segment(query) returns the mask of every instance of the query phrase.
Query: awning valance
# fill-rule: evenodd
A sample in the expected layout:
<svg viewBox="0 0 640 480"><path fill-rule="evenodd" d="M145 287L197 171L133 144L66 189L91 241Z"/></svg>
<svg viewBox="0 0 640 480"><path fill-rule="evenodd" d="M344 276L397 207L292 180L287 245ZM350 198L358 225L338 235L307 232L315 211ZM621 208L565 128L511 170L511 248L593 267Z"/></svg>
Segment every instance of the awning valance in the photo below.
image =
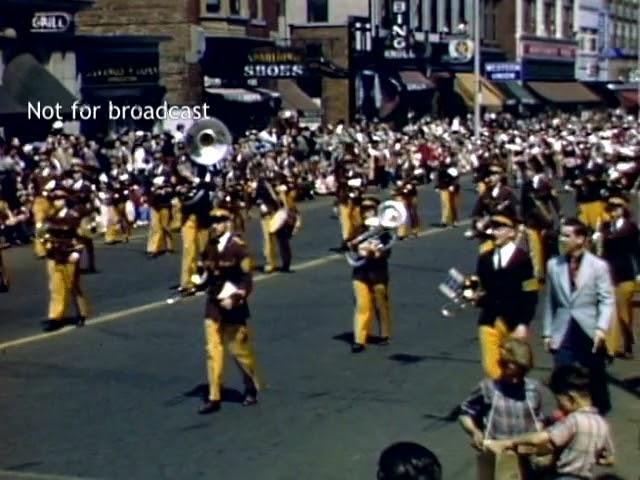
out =
<svg viewBox="0 0 640 480"><path fill-rule="evenodd" d="M400 71L399 74L402 81L405 85L408 91L421 91L428 90L436 88L436 85L419 71Z"/></svg>
<svg viewBox="0 0 640 480"><path fill-rule="evenodd" d="M240 88L206 88L205 91L209 94L221 97L229 101L245 103L260 103L265 99L260 93Z"/></svg>
<svg viewBox="0 0 640 480"><path fill-rule="evenodd" d="M495 82L494 84L505 96L507 98L506 103L510 103L526 105L530 106L539 104L540 102L524 87L518 81L507 81L505 82Z"/></svg>
<svg viewBox="0 0 640 480"><path fill-rule="evenodd" d="M629 109L633 109L638 107L640 98L638 90L621 90L617 92L621 104L624 108Z"/></svg>
<svg viewBox="0 0 640 480"><path fill-rule="evenodd" d="M30 103L35 106L40 102L41 107L48 106L54 108L59 104L61 113L70 113L73 102L78 99L53 75L30 54L25 53L16 57L6 66L3 76L3 84L9 94L19 103L26 107Z"/></svg>
<svg viewBox="0 0 640 480"><path fill-rule="evenodd" d="M319 114L321 112L321 108L292 80L277 80L277 90L280 92L282 100L282 108L288 110L300 110L304 112L314 112Z"/></svg>
<svg viewBox="0 0 640 480"><path fill-rule="evenodd" d="M528 82L527 86L533 90L539 96L552 103L601 103L602 99L582 84L578 82Z"/></svg>
<svg viewBox="0 0 640 480"><path fill-rule="evenodd" d="M499 110L503 107L505 99L503 94L489 81L483 77L480 78L481 86L481 106L491 110ZM469 107L474 105L475 87L475 75L471 73L456 73L456 88Z"/></svg>

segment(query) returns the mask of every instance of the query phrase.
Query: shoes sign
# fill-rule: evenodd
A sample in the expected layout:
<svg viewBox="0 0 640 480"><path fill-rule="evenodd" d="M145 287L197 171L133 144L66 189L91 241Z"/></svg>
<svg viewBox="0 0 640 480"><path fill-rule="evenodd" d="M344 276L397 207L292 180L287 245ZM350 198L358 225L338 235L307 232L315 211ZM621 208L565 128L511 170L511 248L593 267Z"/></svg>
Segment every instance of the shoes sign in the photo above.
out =
<svg viewBox="0 0 640 480"><path fill-rule="evenodd" d="M66 12L35 12L32 18L30 31L33 32L59 33L66 32L71 26L73 19L72 15Z"/></svg>

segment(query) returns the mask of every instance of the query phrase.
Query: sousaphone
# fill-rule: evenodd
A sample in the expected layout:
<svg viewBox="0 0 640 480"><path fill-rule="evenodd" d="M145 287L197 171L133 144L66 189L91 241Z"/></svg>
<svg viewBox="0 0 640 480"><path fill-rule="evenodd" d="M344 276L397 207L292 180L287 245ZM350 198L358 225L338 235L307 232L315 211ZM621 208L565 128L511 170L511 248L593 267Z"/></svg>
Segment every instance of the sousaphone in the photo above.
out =
<svg viewBox="0 0 640 480"><path fill-rule="evenodd" d="M185 135L185 144L188 151L193 162L208 167L216 165L222 161L229 155L233 141L233 137L227 126L221 120L214 118L207 118L199 121L193 124L188 130Z"/></svg>

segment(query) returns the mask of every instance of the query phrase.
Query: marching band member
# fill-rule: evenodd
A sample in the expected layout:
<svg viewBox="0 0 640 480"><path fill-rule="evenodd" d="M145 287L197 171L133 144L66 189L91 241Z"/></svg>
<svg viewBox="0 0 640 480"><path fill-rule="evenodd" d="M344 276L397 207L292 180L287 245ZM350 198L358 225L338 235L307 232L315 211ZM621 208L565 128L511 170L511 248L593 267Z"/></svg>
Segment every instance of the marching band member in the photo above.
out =
<svg viewBox="0 0 640 480"><path fill-rule="evenodd" d="M342 251L346 251L346 240L352 237L354 230L358 228L362 222L360 207L361 200L367 184L366 179L356 171L352 164L353 158L349 156L345 156L342 161L336 165L335 176L337 184L336 193L336 197L338 205L338 217L340 222L343 244L338 250Z"/></svg>
<svg viewBox="0 0 640 480"><path fill-rule="evenodd" d="M247 300L252 290L252 263L245 242L231 230L232 214L227 210L216 208L211 213L211 235L202 256L203 268L207 278L208 296L206 307L205 329L209 391L208 398L199 410L199 414L208 414L218 411L221 405L224 364L224 350L226 345L240 368L243 376L245 387L243 406L255 405L260 387L256 371L256 361L251 342L251 336L247 324L250 314Z"/></svg>
<svg viewBox="0 0 640 480"><path fill-rule="evenodd" d="M599 241L602 247L602 256L609 264L615 289L616 303L615 315L608 333L607 343L611 355L624 358L632 358L633 354L634 333L633 324L633 297L636 285L636 279L640 271L639 231L637 226L630 218L630 211L627 199L621 196L608 198L606 210L610 220L601 224L597 232L601 237Z"/></svg>
<svg viewBox="0 0 640 480"><path fill-rule="evenodd" d="M4 237L0 237L0 293L5 293L9 291L9 275L3 260L2 251L10 245ZM11 218L11 211L6 201L0 200L0 233L4 233L4 230Z"/></svg>
<svg viewBox="0 0 640 480"><path fill-rule="evenodd" d="M80 223L78 231L80 243L83 245L83 251L86 252L88 265L86 271L89 273L97 273L95 258L95 251L93 237L96 228L95 223L94 185L86 179L81 165L75 164L73 168L73 183L70 188L71 194L69 205L78 215L80 219Z"/></svg>
<svg viewBox="0 0 640 480"><path fill-rule="evenodd" d="M356 354L364 351L374 314L377 310L379 317L381 338L380 345L387 345L390 339L391 321L391 314L389 300L389 282L388 259L391 253L390 246L391 236L388 232L381 234L376 243L364 242L358 245L352 242L368 230L366 224L367 218L371 222L376 220L376 216L380 201L373 197L367 197L362 200L361 209L365 223L355 230L352 238L347 241L349 248L365 261L362 264L353 268L352 276L355 299L354 328L354 341L351 351Z"/></svg>
<svg viewBox="0 0 640 480"><path fill-rule="evenodd" d="M480 291L475 299L477 306L482 309L479 318L479 339L483 369L489 378L498 379L502 376L502 368L500 364L500 346L505 339L510 336L526 338L528 334L528 326L535 313L537 302L538 283L534 277L533 266L527 252L517 246L515 242L517 226L514 219L501 215L491 216L491 233L495 247L479 256L475 273L479 279Z"/></svg>
<svg viewBox="0 0 640 480"><path fill-rule="evenodd" d="M486 189L477 199L472 212L473 223L471 232L467 232L466 236L470 238L474 236L480 240L479 251L480 254L487 252L493 248L493 242L492 235L487 233L490 217L494 215L505 215L512 218L516 217L517 209L517 202L515 194L511 188L506 184L506 179L504 169L498 165L490 165L489 170L490 175L485 180Z"/></svg>
<svg viewBox="0 0 640 480"><path fill-rule="evenodd" d="M49 214L51 209L51 204L47 196L48 192L46 187L57 178L57 173L49 161L41 157L38 168L33 173L30 178L30 190L33 198L32 209L33 220L36 228L38 228ZM46 254L45 248L37 237L34 241L34 252L38 258L45 258Z"/></svg>
<svg viewBox="0 0 640 480"><path fill-rule="evenodd" d="M105 202L107 209L107 227L105 233L105 244L112 245L123 242L128 242L132 233L132 225L126 214L126 205L129 198L128 186L129 174L116 168L110 174L106 179L103 179L106 196Z"/></svg>
<svg viewBox="0 0 640 480"><path fill-rule="evenodd" d="M47 321L43 322L43 331L53 331L65 327L64 316L69 304L73 300L78 310L76 320L77 326L83 326L89 311L89 305L80 284L80 274L78 266L82 244L78 231L80 223L80 218L76 212L68 207L69 194L60 184L51 189L52 211L36 234L43 242L47 257L47 269L49 280L50 301Z"/></svg>
<svg viewBox="0 0 640 480"><path fill-rule="evenodd" d="M171 173L168 167L160 159L156 164L152 166L149 176L149 183L147 193L150 210L150 220L149 235L146 249L148 258L156 258L165 252L174 252L173 238L171 230L171 213L173 193L173 186L171 182Z"/></svg>
<svg viewBox="0 0 640 480"><path fill-rule="evenodd" d="M521 189L521 215L526 228L527 242L533 265L535 275L539 282L544 282L546 274L546 262L550 258L549 243L549 236L554 233L555 217L561 218L561 210L559 202L551 183L544 173L544 167L541 162L532 159L526 171L526 178Z"/></svg>
<svg viewBox="0 0 640 480"><path fill-rule="evenodd" d="M177 190L180 195L181 215L183 222L181 227L182 247L182 255L180 279L180 284L177 292L185 297L197 293L192 277L196 271L199 255L203 252L208 238L209 214L212 205L211 188L207 173L202 181L201 177L204 173L200 168L183 164L181 172L181 183ZM188 171L189 167L193 171Z"/></svg>
<svg viewBox="0 0 640 480"><path fill-rule="evenodd" d="M459 171L449 154L440 163L436 172L437 177L436 190L440 191L441 207L441 227L455 226L458 219L458 201L460 189L459 180Z"/></svg>
<svg viewBox="0 0 640 480"><path fill-rule="evenodd" d="M606 186L606 183L603 177L604 173L603 169L598 165L593 164L585 167L582 173L573 183L576 193L576 201L578 205L579 219L586 225L595 230L599 221L603 220L605 203L603 199L603 192Z"/></svg>
<svg viewBox="0 0 640 480"><path fill-rule="evenodd" d="M410 173L405 172L404 177L397 181L394 191L394 196L397 200L402 202L407 210L408 214L407 222L399 227L398 232L398 238L401 239L408 237L410 234L417 237L420 230L420 222L418 212L418 198L417 181L413 179Z"/></svg>
<svg viewBox="0 0 640 480"><path fill-rule="evenodd" d="M254 194L254 201L257 205L259 209L261 217L261 227L263 239L263 253L265 260L264 273L271 273L275 271L277 266L276 241L275 233L271 231L271 224L273 217L279 208L279 200L278 195L269 181L265 177L260 177L257 182Z"/></svg>

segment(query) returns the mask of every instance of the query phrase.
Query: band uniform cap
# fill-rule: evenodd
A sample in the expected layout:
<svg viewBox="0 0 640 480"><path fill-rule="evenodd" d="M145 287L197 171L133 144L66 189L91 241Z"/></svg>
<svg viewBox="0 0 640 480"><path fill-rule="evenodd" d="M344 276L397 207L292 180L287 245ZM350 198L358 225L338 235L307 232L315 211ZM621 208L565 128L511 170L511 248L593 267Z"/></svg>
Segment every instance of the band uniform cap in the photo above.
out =
<svg viewBox="0 0 640 480"><path fill-rule="evenodd" d="M495 215L491 217L491 224L497 227L504 226L512 228L515 228L516 224L515 220L507 216L503 215Z"/></svg>
<svg viewBox="0 0 640 480"><path fill-rule="evenodd" d="M629 204L628 200L621 196L612 196L614 197L610 197L607 201L607 204L613 206L619 206L627 208L629 208Z"/></svg>
<svg viewBox="0 0 640 480"><path fill-rule="evenodd" d="M211 221L216 222L216 221L221 222L226 221L232 219L232 215L230 211L225 208L217 207L210 211L210 214L209 214Z"/></svg>
<svg viewBox="0 0 640 480"><path fill-rule="evenodd" d="M380 204L380 200L374 197L366 197L362 200L361 205L361 209L376 209L378 208Z"/></svg>
<svg viewBox="0 0 640 480"><path fill-rule="evenodd" d="M503 167L499 165L494 165L496 164L489 166L489 172L493 174L501 174L505 173L505 171Z"/></svg>

